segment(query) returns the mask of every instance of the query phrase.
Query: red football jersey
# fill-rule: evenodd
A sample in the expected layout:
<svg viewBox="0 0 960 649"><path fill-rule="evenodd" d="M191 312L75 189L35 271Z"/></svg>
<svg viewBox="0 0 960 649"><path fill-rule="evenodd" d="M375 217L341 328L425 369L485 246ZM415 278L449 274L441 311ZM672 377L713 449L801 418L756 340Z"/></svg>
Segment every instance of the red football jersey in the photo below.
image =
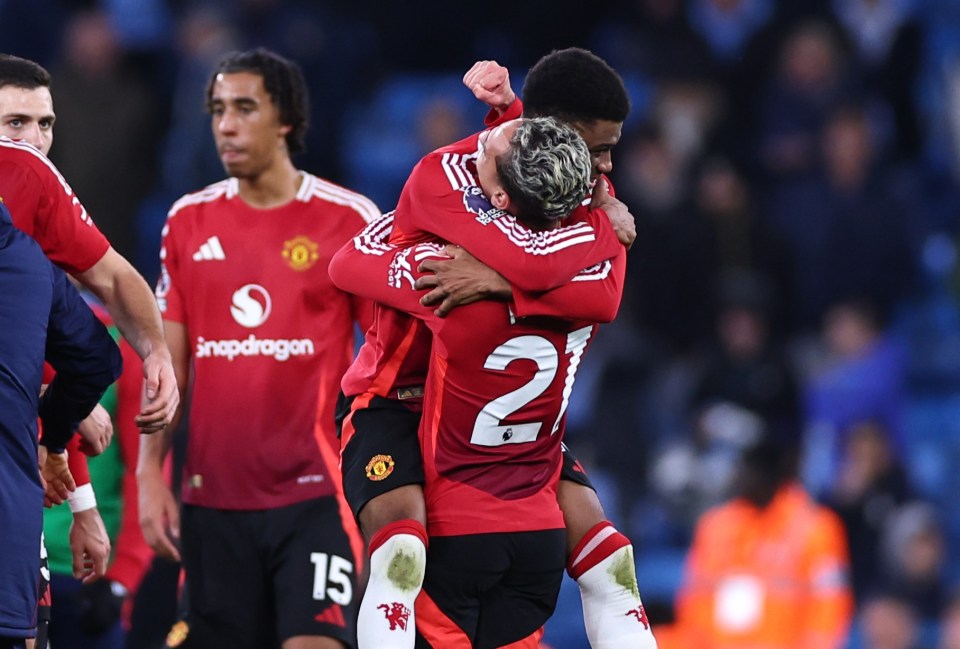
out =
<svg viewBox="0 0 960 649"><path fill-rule="evenodd" d="M597 326L588 322L550 317L517 317L504 302L483 301L456 309L443 319L433 315L434 307L423 307L412 285L420 275L417 268L425 258L442 258L442 245L427 243L397 251L377 242L391 216L385 215L337 253L329 269L337 286L423 319L434 335L420 434L425 469L428 528L430 535L451 535L563 528L563 520L556 499L565 411L573 387L576 371ZM579 273L563 290L579 291L580 297L595 296L609 301L607 312L615 312L621 296L626 254L620 245L615 256Z"/></svg>
<svg viewBox="0 0 960 649"><path fill-rule="evenodd" d="M186 326L191 351L193 382L183 494L183 502L210 507L243 510L273 508L332 493L339 487L334 412L340 379L354 356L354 320L369 321L369 306L334 287L326 270L335 251L379 212L372 202L360 195L306 173L294 201L274 209L254 209L239 198L237 179L228 179L181 198L171 209L163 231L162 270L156 293L163 317Z"/></svg>
<svg viewBox="0 0 960 649"><path fill-rule="evenodd" d="M93 222L72 190L53 164L38 150L31 145L0 137L0 197L11 213L14 225L36 240L48 258L66 271L73 274L87 271L104 256L109 247L109 243Z"/></svg>
<svg viewBox="0 0 960 649"><path fill-rule="evenodd" d="M591 210L587 199L558 230L533 233L519 224L513 216L492 207L483 195L475 175L479 133L426 155L416 166L404 186L392 223L382 221L381 228L393 228L389 241L401 247L438 238L467 248L474 256L506 277L514 287L517 307L524 315L543 314L576 317L569 309L596 304L593 300L583 303L565 303L566 291L553 295L554 300L540 307L536 303L546 291L565 285L581 269L616 256L622 248L603 210ZM345 394L352 395L368 392L387 397L395 396L398 388L423 384L430 339L418 322L404 314L377 304L375 311L374 326L368 330L358 358L344 377L342 387ZM382 240L382 232L372 230L355 240L356 247L375 254L391 250ZM589 321L606 321L613 318L589 313ZM559 311L544 310L555 306Z"/></svg>

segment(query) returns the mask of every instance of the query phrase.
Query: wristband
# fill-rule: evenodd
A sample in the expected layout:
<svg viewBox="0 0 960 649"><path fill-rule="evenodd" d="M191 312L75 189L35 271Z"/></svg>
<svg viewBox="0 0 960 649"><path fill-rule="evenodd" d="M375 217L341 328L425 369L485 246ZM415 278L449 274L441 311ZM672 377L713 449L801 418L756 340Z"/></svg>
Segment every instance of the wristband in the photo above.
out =
<svg viewBox="0 0 960 649"><path fill-rule="evenodd" d="M91 483L87 483L78 487L68 495L68 501L71 512L76 513L88 510L96 507L97 503L93 487Z"/></svg>

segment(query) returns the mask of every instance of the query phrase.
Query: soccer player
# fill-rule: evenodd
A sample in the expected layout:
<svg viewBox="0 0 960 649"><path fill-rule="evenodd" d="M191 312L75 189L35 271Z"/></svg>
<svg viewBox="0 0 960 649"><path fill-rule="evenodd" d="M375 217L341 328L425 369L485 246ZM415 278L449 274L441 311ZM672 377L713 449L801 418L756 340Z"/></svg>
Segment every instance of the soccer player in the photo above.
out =
<svg viewBox="0 0 960 649"><path fill-rule="evenodd" d="M0 53L0 136L31 144L42 153L4 141L0 142L0 196L11 210L15 225L35 238L46 254L100 297L145 362L145 401L137 421L144 433L170 422L179 396L151 290L132 266L109 245L57 170L45 158L53 144L54 113L48 72L36 62ZM103 451L112 434L112 423L106 411L98 406L79 426L80 435L72 439L67 460L78 488L67 495L74 521L69 536L75 576L88 581L105 575L111 552L111 544L98 509L83 451L95 454ZM49 619L49 598L45 593L39 613L38 645L45 646L46 625ZM95 442L95 447L84 447L84 443Z"/></svg>
<svg viewBox="0 0 960 649"><path fill-rule="evenodd" d="M286 649L329 649L355 645L357 578L362 559L362 541L341 495L334 416L338 383L354 355L353 322L369 320L369 307L334 287L326 271L334 252L380 212L367 198L295 168L290 156L302 150L307 123L307 89L299 66L267 50L258 49L223 57L212 74L206 97L215 143L229 178L178 200L171 208L163 233L161 275L156 292L181 386L193 385L183 492L182 531L176 503L162 476L162 464L170 445L170 433L142 438L139 473L142 528L148 542L160 555L183 560L189 597L187 647L244 649L281 645Z"/></svg>
<svg viewBox="0 0 960 649"><path fill-rule="evenodd" d="M409 440L416 427L417 401L425 367L424 335L401 314L378 308L378 329L369 331L358 360L344 379L344 393L349 397L371 392L377 395L354 404L350 425L353 434L343 439L343 470L347 495L370 542L371 575L360 613L361 649L365 633L397 643L383 646L411 647L412 639L402 640L393 625L384 628L380 600L397 598L396 588L377 571L377 564L390 565L394 534L406 534L402 542L425 554L425 535L422 531L423 507L419 486L423 481L422 469ZM587 632L594 649L613 647L647 648L656 646L637 589L631 542L609 523L587 476L571 454L566 452L559 494L567 528L568 570L581 587ZM622 123L629 110L629 100L621 78L605 62L586 50L572 49L549 53L529 73L525 89L529 104L522 106L510 87L506 69L491 61L480 61L465 75L464 83L495 109L486 120L491 125L520 114L555 115L575 126L589 145L595 180L612 169L611 150L619 139ZM489 295L511 296L511 285L467 254L463 248L447 250L455 260L424 264L438 275L421 277L417 288L437 286L437 278L453 277L453 282L439 287L423 298L427 304L439 303L438 314ZM398 224L405 213L420 216L413 228L461 244L475 254L482 239L477 231L453 233L448 228L457 221L420 206L415 210L401 210L403 196L397 211ZM517 287L544 291L552 280L544 262L511 276ZM628 246L635 236L632 220L622 203L610 201L605 207L612 217L621 209L628 218L613 219L623 243ZM389 473L372 475L368 463L378 456L391 457ZM466 271L468 260L484 272L479 280L476 268ZM582 266L573 265L564 279L568 280ZM453 171L437 166L439 178ZM470 157L468 150L454 155ZM538 280L546 284L531 287Z"/></svg>
<svg viewBox="0 0 960 649"><path fill-rule="evenodd" d="M14 153L5 143L0 156L0 193L9 208L16 226L37 240L48 257L93 292L106 307L124 336L142 358L145 381L142 409L136 420L143 433L152 433L164 427L172 420L179 396L169 353L163 335L160 315L149 287L132 265L114 250L96 227L65 181L57 174L59 182L55 197L36 193L37 181L30 176L46 173L37 171L36 164L16 162L25 158L23 153ZM40 66L28 60L0 54L0 135L29 142L46 154L52 145L54 116L50 91L50 75ZM44 209L31 209L39 205Z"/></svg>
<svg viewBox="0 0 960 649"><path fill-rule="evenodd" d="M4 297L0 306L0 385L0 444L4 465L0 473L0 620L0 648L21 648L35 635L40 554L37 550L41 532L43 489L36 469L38 453L36 424L38 409L43 423L43 436L39 442L48 448L46 466L59 465L58 475L67 489L73 485L63 452L74 430L121 372L120 352L105 328L99 323L61 271L52 266L32 239L14 227L9 211L0 202L0 292ZM57 376L40 398L44 358L57 369Z"/></svg>
<svg viewBox="0 0 960 649"><path fill-rule="evenodd" d="M430 542L423 592L416 601L418 645L437 647L498 647L521 641L535 647L540 627L553 611L565 562L563 520L555 495L560 472L563 417L579 364L596 327L580 318L529 317L524 302L481 301L440 318L412 291L422 259L436 256L442 245L424 244L389 255L375 240L360 238L335 256L330 272L338 285L424 319L434 335L420 434L425 473L425 500ZM528 257L549 270L558 264L551 257L556 250L585 259L601 249L584 222L557 228L560 219L578 207L588 191L591 164L586 146L575 130L550 118L511 121L426 156L410 176L396 215L434 204L433 211L452 221L463 207L479 218L479 227L509 231L513 246L501 246L500 256ZM606 301L605 319L612 319L620 302L626 251L611 234L610 248L614 255L579 274L566 297L582 304ZM449 165L450 181L434 184L431 165L454 159L462 150L477 152L470 160ZM377 263L387 256L388 268Z"/></svg>
<svg viewBox="0 0 960 649"><path fill-rule="evenodd" d="M604 187L611 187L606 177L613 169L612 150L620 140L623 124L630 110L629 96L620 75L601 58L588 50L573 47L554 51L541 58L529 71L524 82L522 104L510 88L508 71L493 61L479 61L464 77L464 84L493 109L487 120L495 118L497 112L521 112L525 116L552 116L573 126L584 139L590 151L594 180L604 179ZM573 454L568 451L558 493L567 531L568 572L580 588L586 632L592 649L654 649L656 645L639 596L632 545L607 519L594 487ZM427 298L427 304L441 301L441 308L451 309L457 298L441 289ZM438 273L454 271L453 265L445 262L431 266ZM624 243L629 247L636 235L632 220ZM419 288L433 286L437 278L425 277Z"/></svg>

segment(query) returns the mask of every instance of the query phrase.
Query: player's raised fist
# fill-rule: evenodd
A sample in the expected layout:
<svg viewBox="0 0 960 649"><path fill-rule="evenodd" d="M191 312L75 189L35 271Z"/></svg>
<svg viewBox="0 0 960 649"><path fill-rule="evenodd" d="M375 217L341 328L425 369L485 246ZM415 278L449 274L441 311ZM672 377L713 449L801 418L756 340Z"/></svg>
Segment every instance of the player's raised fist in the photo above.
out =
<svg viewBox="0 0 960 649"><path fill-rule="evenodd" d="M464 76L463 81L464 85L471 90L477 99L498 110L502 113L514 100L516 96L510 85L509 74L507 68L490 59L476 62Z"/></svg>

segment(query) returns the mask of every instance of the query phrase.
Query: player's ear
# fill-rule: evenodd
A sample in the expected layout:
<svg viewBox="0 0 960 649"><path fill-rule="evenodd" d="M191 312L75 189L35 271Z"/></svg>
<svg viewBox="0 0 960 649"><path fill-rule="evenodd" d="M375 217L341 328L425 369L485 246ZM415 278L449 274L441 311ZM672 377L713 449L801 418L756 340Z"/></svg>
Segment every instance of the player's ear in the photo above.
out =
<svg viewBox="0 0 960 649"><path fill-rule="evenodd" d="M507 208L510 202L510 197L502 187L498 187L496 191L494 191L490 197L491 204L498 209L508 211Z"/></svg>

